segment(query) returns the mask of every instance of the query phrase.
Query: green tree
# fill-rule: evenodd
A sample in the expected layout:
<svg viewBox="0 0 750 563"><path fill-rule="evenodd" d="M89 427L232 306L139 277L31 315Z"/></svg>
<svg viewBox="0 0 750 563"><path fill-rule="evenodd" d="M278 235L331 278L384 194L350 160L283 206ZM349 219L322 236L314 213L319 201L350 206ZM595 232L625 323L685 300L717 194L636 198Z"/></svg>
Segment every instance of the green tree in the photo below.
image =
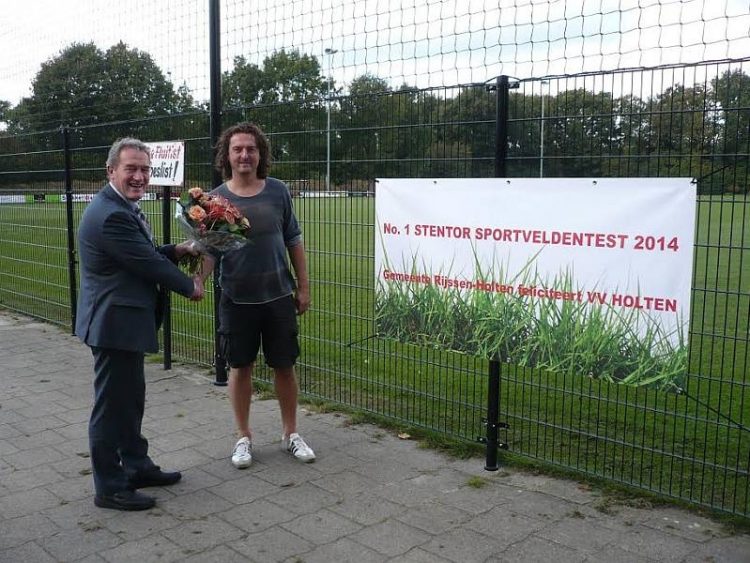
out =
<svg viewBox="0 0 750 563"><path fill-rule="evenodd" d="M320 66L318 61L315 57L308 55L302 55L296 50L289 52L281 50L266 58L263 64L263 73L264 79L263 90L260 97L260 101L265 104L295 102L304 107L318 107L318 100L327 94L327 85L320 73Z"/></svg>
<svg viewBox="0 0 750 563"><path fill-rule="evenodd" d="M703 178L710 174L711 162L704 157L716 153L719 133L716 109L710 100L706 86L697 83L690 88L677 83L651 99L646 103L646 111L649 121L646 137L646 147L650 156L649 174L653 175L666 176Z"/></svg>
<svg viewBox="0 0 750 563"><path fill-rule="evenodd" d="M327 94L327 84L321 76L319 63L315 57L302 54L295 50L290 52L281 50L266 58L263 63L264 88L260 95L260 101L268 110L262 118L265 128L274 133L272 145L275 159L280 166L279 174L288 179L310 179L317 167L319 175L325 169L325 98Z"/></svg>
<svg viewBox="0 0 750 563"><path fill-rule="evenodd" d="M392 148L392 140L387 134L387 122L394 117L390 111L391 88L385 80L370 74L365 74L356 78L350 83L349 95L340 100L340 110L335 121L338 132L336 157L345 163L338 167L338 174L345 179L368 180L377 176L376 165L385 158L385 153Z"/></svg>
<svg viewBox="0 0 750 563"><path fill-rule="evenodd" d="M12 104L9 102L4 100L0 100L0 130L5 129L6 125L10 119L11 115Z"/></svg>
<svg viewBox="0 0 750 563"><path fill-rule="evenodd" d="M452 161L451 170L459 170L463 165L462 156L471 153L453 143L454 150L446 149L444 141L444 128L442 124L445 102L431 91L420 90L407 85L403 85L391 95L389 113L392 117L391 126L383 132L391 142L385 146L390 148L387 154L389 159L387 166L379 175L395 177L462 175L460 172L446 173L439 172L435 165L442 168L446 158Z"/></svg>
<svg viewBox="0 0 750 563"><path fill-rule="evenodd" d="M121 42L103 52L92 43L83 44L75 43L62 50L59 55L43 63L32 84L32 96L23 99L11 113L11 124L15 130L24 131L51 129L61 125L76 126L137 119L186 111L193 108L194 103L186 87L181 87L177 92L148 53L129 48Z"/></svg>
<svg viewBox="0 0 750 563"><path fill-rule="evenodd" d="M544 142L545 152L544 175L576 177L607 176L612 174L610 167L611 156L619 153L622 138L621 123L616 117L618 110L617 102L610 92L594 92L581 88L573 90L567 90L553 96L545 96L546 107L545 116ZM537 156L541 132L540 128L535 132L536 138L530 147L530 154Z"/></svg>
<svg viewBox="0 0 750 563"><path fill-rule="evenodd" d="M619 158L614 159L611 163L612 175L616 177L635 177L652 175L649 171L651 155L656 150L648 110L648 102L635 95L631 94L616 99L616 107L618 111L617 121L619 126L620 137L618 144L620 148Z"/></svg>
<svg viewBox="0 0 750 563"><path fill-rule="evenodd" d="M717 139L715 152L722 154L721 160L713 162L711 183L720 182L724 190L737 193L747 193L750 189L750 173L747 154L750 153L750 77L740 70L726 72L711 81L713 96L718 102L719 113L718 118L723 126L721 138Z"/></svg>
<svg viewBox="0 0 750 563"><path fill-rule="evenodd" d="M456 155L460 154L469 159L462 175L484 177L494 175L496 103L496 93L483 85L461 87L457 95L448 99L442 120L445 124L445 136L449 144L456 143ZM511 106L515 107L512 103L515 94L511 94ZM508 114L514 115L512 108Z"/></svg>
<svg viewBox="0 0 750 563"><path fill-rule="evenodd" d="M235 58L232 70L224 73L222 81L223 100L233 120L250 120L259 123L270 134L276 174L290 180L305 179L311 175L319 175L325 167L323 161L325 154L325 100L328 93L328 84L321 75L319 62L315 57L294 51L281 50L265 58L261 67L251 63L241 56ZM309 164L317 161L317 167Z"/></svg>
<svg viewBox="0 0 750 563"><path fill-rule="evenodd" d="M260 103L260 97L265 88L265 78L262 70L257 65L249 63L242 55L234 58L232 71L224 71L222 79L222 100L224 108L229 109L237 107L254 105Z"/></svg>

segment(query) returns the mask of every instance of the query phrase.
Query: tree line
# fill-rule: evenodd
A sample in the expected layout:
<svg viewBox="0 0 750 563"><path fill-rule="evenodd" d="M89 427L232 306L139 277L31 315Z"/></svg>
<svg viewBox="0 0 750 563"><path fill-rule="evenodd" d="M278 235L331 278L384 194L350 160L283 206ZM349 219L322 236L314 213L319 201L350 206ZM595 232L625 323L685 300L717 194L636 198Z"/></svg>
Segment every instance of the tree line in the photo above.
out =
<svg viewBox="0 0 750 563"><path fill-rule="evenodd" d="M318 58L295 51L280 50L257 65L238 55L222 77L223 123L247 119L258 122L271 136L276 176L320 187L327 173L326 156L330 147L332 188L365 186L376 176L428 176L449 177L490 176L494 173L496 93L481 84L421 90L406 84L393 88L386 79L365 73L345 85L338 85L323 74ZM633 94L619 95L580 87L541 94L514 90L510 94L508 169L509 176L537 176L543 159L544 176L688 176L698 178L701 192L747 192L750 143L750 77L741 70L726 70L701 84L676 84L642 98ZM71 45L43 64L32 82L31 94L15 105L0 100L0 120L6 128L0 139L0 153L21 155L11 164L2 158L0 168L19 171L59 165L59 156L39 156L60 143L52 131L61 125L71 127L73 148L107 145L117 135L136 134L147 140L187 139L197 155L203 153L201 175L210 167L207 112L209 103L195 99L186 84L175 86L148 54L121 42L103 51L91 43ZM101 154L81 154L77 165L100 167Z"/></svg>

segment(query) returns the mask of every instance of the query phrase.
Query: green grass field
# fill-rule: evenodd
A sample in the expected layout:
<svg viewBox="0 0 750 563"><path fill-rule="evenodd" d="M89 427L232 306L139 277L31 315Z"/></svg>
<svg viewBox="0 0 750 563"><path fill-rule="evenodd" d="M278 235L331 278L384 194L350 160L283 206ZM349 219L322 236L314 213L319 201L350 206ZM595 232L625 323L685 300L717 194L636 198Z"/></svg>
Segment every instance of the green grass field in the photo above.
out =
<svg viewBox="0 0 750 563"><path fill-rule="evenodd" d="M737 514L750 515L748 464L750 457L750 382L748 378L748 322L750 302L750 199L716 197L699 202L688 374L683 395L606 383L577 373L559 373L502 365L501 419L512 426L500 436L514 454ZM302 353L299 372L301 387L307 396L351 407L401 423L470 442L484 433L487 361L433 347L422 347L374 337L374 198L295 199L295 205L304 230L313 294L313 309L301 319ZM0 307L30 314L67 327L70 323L67 257L64 204L0 205ZM173 343L175 359L209 365L213 354L212 295L199 305L174 296ZM159 202L146 202L153 224L158 224ZM84 204L75 204L76 222Z"/></svg>

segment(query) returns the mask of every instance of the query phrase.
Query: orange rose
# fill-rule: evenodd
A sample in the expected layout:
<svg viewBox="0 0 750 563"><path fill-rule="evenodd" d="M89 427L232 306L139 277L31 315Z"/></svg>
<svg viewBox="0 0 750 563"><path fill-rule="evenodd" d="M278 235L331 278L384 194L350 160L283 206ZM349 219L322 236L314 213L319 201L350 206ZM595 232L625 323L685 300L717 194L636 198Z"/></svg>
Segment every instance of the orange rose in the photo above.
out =
<svg viewBox="0 0 750 563"><path fill-rule="evenodd" d="M197 205L193 205L190 209L188 213L189 218L194 221L199 222L203 221L206 217L207 214L203 208Z"/></svg>
<svg viewBox="0 0 750 563"><path fill-rule="evenodd" d="M204 193L201 187L194 187L190 189L189 188L188 192L191 198L195 200L199 200L203 195Z"/></svg>

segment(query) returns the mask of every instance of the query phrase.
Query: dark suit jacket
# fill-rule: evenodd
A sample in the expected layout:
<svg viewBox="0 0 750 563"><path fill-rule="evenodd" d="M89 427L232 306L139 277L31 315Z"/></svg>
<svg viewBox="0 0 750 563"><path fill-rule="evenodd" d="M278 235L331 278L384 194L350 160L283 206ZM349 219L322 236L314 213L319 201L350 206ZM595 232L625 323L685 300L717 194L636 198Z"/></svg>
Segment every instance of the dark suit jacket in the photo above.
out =
<svg viewBox="0 0 750 563"><path fill-rule="evenodd" d="M193 294L193 281L173 263L175 256L174 245L154 247L147 229L141 222L132 206L115 192L108 183L92 200L83 213L78 229L78 242L81 271L81 288L79 297L75 332L83 342L91 346L141 352L156 352L158 348L157 337L157 302L158 286L177 292L187 297Z"/></svg>

